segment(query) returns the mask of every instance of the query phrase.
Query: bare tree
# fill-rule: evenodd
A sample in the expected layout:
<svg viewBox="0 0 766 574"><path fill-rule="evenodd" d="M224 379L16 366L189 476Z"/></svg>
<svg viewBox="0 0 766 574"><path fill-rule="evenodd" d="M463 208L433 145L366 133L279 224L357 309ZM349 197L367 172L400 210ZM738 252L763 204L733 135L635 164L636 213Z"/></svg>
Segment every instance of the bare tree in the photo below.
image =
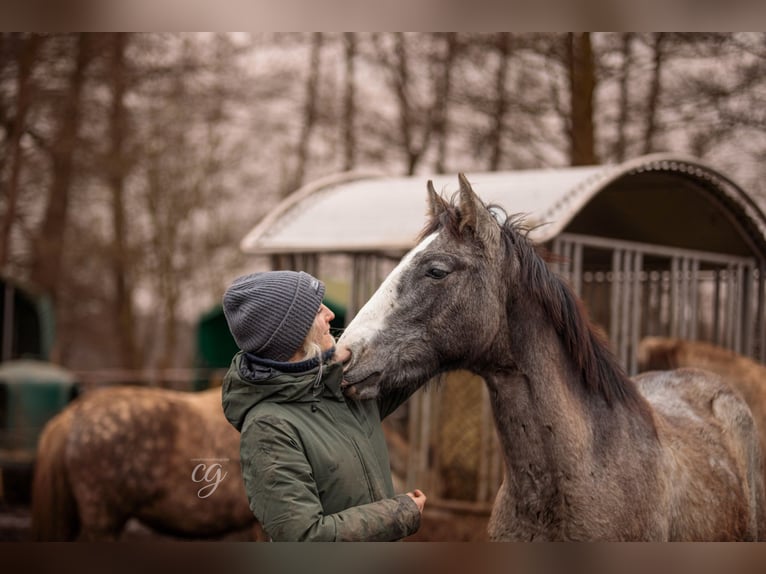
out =
<svg viewBox="0 0 766 574"><path fill-rule="evenodd" d="M413 50L409 43L407 34L399 32L387 37L376 34L372 35L376 50L378 63L382 66L396 103L396 142L404 155L406 175L414 174L430 145L433 134L437 103L440 96L434 75L435 71L443 68L433 54L429 54L424 50ZM425 73L419 68L419 73L412 74L413 66L424 62L416 62L413 53L425 60L426 68ZM392 46L384 46L384 41L390 39ZM432 96L420 95L423 91L429 92ZM416 81L425 76L427 81ZM419 36L418 40L428 40ZM442 81L442 88L447 87Z"/></svg>
<svg viewBox="0 0 766 574"><path fill-rule="evenodd" d="M292 177L289 183L283 190L283 195L288 194L301 186L305 178L309 154L311 136L317 121L318 96L321 73L320 67L323 42L323 32L313 32L310 52L309 67L306 82L301 130L298 142L296 156L296 166Z"/></svg>
<svg viewBox="0 0 766 574"><path fill-rule="evenodd" d="M496 45L498 56L498 61L495 73L495 99L494 112L492 116L492 126L489 137L490 155L488 167L491 172L499 169L503 155L503 136L506 129L505 124L509 106L509 97L507 85L508 70L512 47L512 38L510 33L504 32L496 35Z"/></svg>
<svg viewBox="0 0 766 574"><path fill-rule="evenodd" d="M645 116L645 123L643 141L643 153L649 153L654 150L654 140L656 133L657 125L657 117L660 99L662 83L662 71L665 59L664 54L664 50L666 34L661 32L653 34L653 39L651 43L651 47L653 51L653 65L649 91Z"/></svg>
<svg viewBox="0 0 766 574"><path fill-rule="evenodd" d="M356 104L355 68L357 53L357 38L355 32L346 32L343 36L345 51L345 83L342 126L343 124L343 169L347 171L352 169L356 162L356 141L354 128L355 124Z"/></svg>
<svg viewBox="0 0 766 574"><path fill-rule="evenodd" d="M67 88L58 107L57 127L50 147L52 179L48 191L43 218L38 231L33 252L30 279L42 292L51 296L55 302L57 298L57 287L60 283L62 258L65 247L70 192L73 176L74 155L76 150L81 113L81 96L85 80L86 71L94 55L92 36L86 33L79 33L76 39L76 53Z"/></svg>
<svg viewBox="0 0 766 574"><path fill-rule="evenodd" d="M128 114L125 103L128 85L128 65L126 59L126 51L130 38L127 33L118 33L111 36L110 59L111 106L109 118L109 130L108 173L107 177L111 196L113 242L112 279L114 286L114 301L117 320L115 325L122 366L129 368L138 368L142 362L138 350L135 332L135 316L133 298L133 277L129 252L126 212L125 184L128 171L127 150L128 126Z"/></svg>
<svg viewBox="0 0 766 574"><path fill-rule="evenodd" d="M627 131L630 107L630 74L633 63L632 53L633 41L633 33L622 33L622 58L621 71L619 79L619 112L617 122L617 138L614 151L614 154L617 161L622 161L625 159L627 146Z"/></svg>
<svg viewBox="0 0 766 574"><path fill-rule="evenodd" d="M570 86L570 160L572 166L598 164L595 148L594 107L593 99L596 82L595 68L590 33L569 33L566 38L567 46L566 52Z"/></svg>
<svg viewBox="0 0 766 574"><path fill-rule="evenodd" d="M433 132L436 143L437 151L435 165L435 172L444 174L446 167L447 145L449 133L449 105L452 89L454 63L458 54L459 46L457 33L451 32L437 34L437 38L441 38L442 42L441 69L436 79L435 84L433 123Z"/></svg>
<svg viewBox="0 0 766 574"><path fill-rule="evenodd" d="M32 74L36 59L44 38L37 34L30 34L19 39L21 53L18 63L16 82L16 108L10 132L10 139L8 153L11 159L8 179L5 185L5 197L6 201L5 210L0 226L0 270L5 269L10 253L11 230L17 215L16 211L19 197L19 186L23 160L22 137L25 133L28 112L33 103L33 91Z"/></svg>

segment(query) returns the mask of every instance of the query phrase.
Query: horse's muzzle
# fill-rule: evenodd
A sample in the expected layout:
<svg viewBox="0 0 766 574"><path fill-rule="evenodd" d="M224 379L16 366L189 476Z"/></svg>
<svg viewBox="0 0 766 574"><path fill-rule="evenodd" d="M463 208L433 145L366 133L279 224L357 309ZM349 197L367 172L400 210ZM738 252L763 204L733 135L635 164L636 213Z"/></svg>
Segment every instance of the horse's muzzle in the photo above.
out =
<svg viewBox="0 0 766 574"><path fill-rule="evenodd" d="M380 389L381 372L375 372L361 379L357 380L346 378L341 382L340 387L346 397L358 400L372 399L378 396Z"/></svg>

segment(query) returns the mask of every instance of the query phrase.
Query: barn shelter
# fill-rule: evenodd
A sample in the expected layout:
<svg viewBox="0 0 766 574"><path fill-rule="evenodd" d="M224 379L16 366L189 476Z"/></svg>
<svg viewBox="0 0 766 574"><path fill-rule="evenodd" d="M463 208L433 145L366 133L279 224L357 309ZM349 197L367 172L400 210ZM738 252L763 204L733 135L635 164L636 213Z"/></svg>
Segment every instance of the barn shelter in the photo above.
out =
<svg viewBox="0 0 766 574"><path fill-rule="evenodd" d="M559 256L559 270L585 300L595 321L609 334L615 349L629 370L634 371L637 340L646 335L667 335L707 340L762 360L766 359L764 323L764 264L766 260L766 216L746 192L723 174L698 160L662 154L642 157L618 165L466 174L476 192L488 203L498 204L510 214L524 213L533 229L530 236ZM426 180L433 179L436 189L450 194L457 189L457 175L394 177L348 172L311 182L284 200L245 237L240 246L245 253L273 255L274 267L300 268L322 275L321 256L340 253L352 259L348 321L382 279L378 260L396 260L412 247L426 220Z"/></svg>
<svg viewBox="0 0 766 574"><path fill-rule="evenodd" d="M700 160L666 154L644 156L616 165L465 174L483 201L501 206L508 214L525 213L531 237L557 255L555 266L585 302L593 321L608 334L613 349L630 373L636 373L638 341L651 334L709 341L761 360L766 360L765 279L766 275L766 216L748 194L728 177ZM401 256L412 247L427 218L426 180L432 179L436 189L450 195L458 189L457 174L396 177L370 173L342 173L311 182L284 200L242 240L241 247L245 253L271 256L274 268L303 269L325 279L328 273L337 271L338 256L346 261L345 274L349 285L347 321L351 319ZM500 479L491 430L483 430L480 444L472 444L473 456L477 456L478 487L470 499L491 500ZM416 419L421 453L420 470L426 472L427 444L439 440L438 412L447 417L449 409L432 401L410 402L421 413ZM408 467L408 477L418 476L418 471ZM446 456L437 448L436 459Z"/></svg>

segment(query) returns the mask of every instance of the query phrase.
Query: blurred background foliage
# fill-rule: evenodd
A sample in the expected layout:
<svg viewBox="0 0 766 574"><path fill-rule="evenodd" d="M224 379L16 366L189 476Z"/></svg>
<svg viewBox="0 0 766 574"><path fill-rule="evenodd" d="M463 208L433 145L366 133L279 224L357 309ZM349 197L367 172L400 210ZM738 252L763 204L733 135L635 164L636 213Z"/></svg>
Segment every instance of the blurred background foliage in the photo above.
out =
<svg viewBox="0 0 766 574"><path fill-rule="evenodd" d="M489 171L609 163L661 150L698 156L731 176L763 206L766 195L766 33L577 33L571 34L449 33L67 34L0 33L0 264L3 276L51 300L56 326L51 359L73 369L116 367L132 369L189 366L193 358L193 322L218 301L228 281L259 264L245 260L237 247L242 236L282 198L307 181L337 171L369 168L394 174Z"/></svg>

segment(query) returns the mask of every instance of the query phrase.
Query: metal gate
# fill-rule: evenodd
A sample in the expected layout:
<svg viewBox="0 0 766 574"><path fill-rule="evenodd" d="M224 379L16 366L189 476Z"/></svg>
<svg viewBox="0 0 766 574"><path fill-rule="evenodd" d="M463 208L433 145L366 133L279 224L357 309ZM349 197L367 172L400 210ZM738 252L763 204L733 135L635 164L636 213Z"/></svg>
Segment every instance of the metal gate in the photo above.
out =
<svg viewBox="0 0 766 574"><path fill-rule="evenodd" d="M552 250L556 257L554 269L565 278L584 301L594 321L607 332L613 350L630 375L636 374L638 342L645 336L655 335L707 341L761 361L766 360L766 332L764 326L764 263L755 259L728 255L572 234L562 234L553 241Z"/></svg>

